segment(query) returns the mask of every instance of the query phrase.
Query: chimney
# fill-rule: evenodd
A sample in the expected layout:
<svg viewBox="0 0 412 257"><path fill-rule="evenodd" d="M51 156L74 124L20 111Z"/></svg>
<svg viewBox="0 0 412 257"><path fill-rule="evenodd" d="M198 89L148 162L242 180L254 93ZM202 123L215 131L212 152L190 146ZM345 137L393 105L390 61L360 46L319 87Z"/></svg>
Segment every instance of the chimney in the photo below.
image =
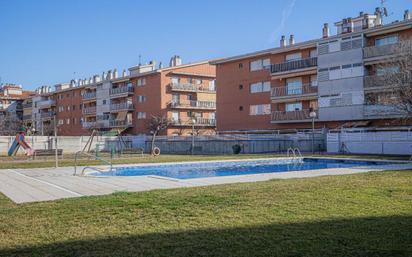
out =
<svg viewBox="0 0 412 257"><path fill-rule="evenodd" d="M285 35L282 35L280 41L280 47L286 47L286 42Z"/></svg>
<svg viewBox="0 0 412 257"><path fill-rule="evenodd" d="M364 16L364 12L362 11L360 12L359 13L359 17L363 17Z"/></svg>
<svg viewBox="0 0 412 257"><path fill-rule="evenodd" d="M106 73L104 72L102 72L102 81L106 80Z"/></svg>
<svg viewBox="0 0 412 257"><path fill-rule="evenodd" d="M376 8L375 9L375 13L374 13L376 16L375 25L377 26L382 25L382 16L381 11L379 7L378 7Z"/></svg>
<svg viewBox="0 0 412 257"><path fill-rule="evenodd" d="M112 78L112 72L110 69L107 73L107 80L113 79Z"/></svg>
<svg viewBox="0 0 412 257"><path fill-rule="evenodd" d="M330 34L329 27L328 23L324 23L323 29L322 30L323 38L328 38Z"/></svg>
<svg viewBox="0 0 412 257"><path fill-rule="evenodd" d="M405 10L404 15L404 19L405 21L411 19L410 12L409 10Z"/></svg>
<svg viewBox="0 0 412 257"><path fill-rule="evenodd" d="M159 64L158 68L161 69L163 68L163 66L162 62L159 62Z"/></svg>
<svg viewBox="0 0 412 257"><path fill-rule="evenodd" d="M117 69L114 69L113 73L113 77L114 79L118 78L118 73Z"/></svg>
<svg viewBox="0 0 412 257"><path fill-rule="evenodd" d="M182 64L182 59L179 57L181 56L175 55L170 59L170 63L169 65L170 67L177 66Z"/></svg>
<svg viewBox="0 0 412 257"><path fill-rule="evenodd" d="M289 45L293 46L295 43L294 35L292 34L291 33L289 40Z"/></svg>
<svg viewBox="0 0 412 257"><path fill-rule="evenodd" d="M127 75L127 73L125 69L123 69L122 74L123 77L126 77Z"/></svg>

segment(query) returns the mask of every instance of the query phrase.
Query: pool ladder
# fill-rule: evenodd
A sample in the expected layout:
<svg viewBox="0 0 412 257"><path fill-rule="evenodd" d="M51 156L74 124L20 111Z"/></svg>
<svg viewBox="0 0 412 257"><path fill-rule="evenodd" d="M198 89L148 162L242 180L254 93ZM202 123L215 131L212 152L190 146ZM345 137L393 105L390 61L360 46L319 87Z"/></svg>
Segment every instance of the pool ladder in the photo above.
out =
<svg viewBox="0 0 412 257"><path fill-rule="evenodd" d="M287 157L292 158L292 161L295 163L301 163L303 161L303 157L299 148L293 148L289 147L287 151Z"/></svg>
<svg viewBox="0 0 412 257"><path fill-rule="evenodd" d="M113 171L113 167L112 162L109 161L101 158L97 156L81 151L79 151L75 153L75 157L74 176L77 175L77 167L78 155L84 155L93 158L102 162L110 167L109 170L105 170L98 168L90 166L87 166L83 168L80 174L82 176L84 175L85 171L86 170L88 169L97 171L103 173L108 173Z"/></svg>

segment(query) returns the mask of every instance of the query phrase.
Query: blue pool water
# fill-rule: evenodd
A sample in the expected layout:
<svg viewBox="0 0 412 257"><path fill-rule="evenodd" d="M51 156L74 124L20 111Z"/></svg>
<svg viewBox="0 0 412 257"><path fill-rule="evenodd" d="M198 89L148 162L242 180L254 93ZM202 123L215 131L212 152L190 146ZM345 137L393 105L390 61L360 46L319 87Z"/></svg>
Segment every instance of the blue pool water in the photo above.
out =
<svg viewBox="0 0 412 257"><path fill-rule="evenodd" d="M385 164L390 164L387 162L361 161L345 160L321 159L309 158L304 158L302 163L294 163L289 159L271 159L247 161L210 162L170 164L123 167L117 168L113 171L109 173L103 173L95 172L88 175L101 176L142 176L153 175L181 179L201 178L205 177L226 176L255 174L281 172L296 171L312 170L334 168L340 168L360 166L373 166Z"/></svg>

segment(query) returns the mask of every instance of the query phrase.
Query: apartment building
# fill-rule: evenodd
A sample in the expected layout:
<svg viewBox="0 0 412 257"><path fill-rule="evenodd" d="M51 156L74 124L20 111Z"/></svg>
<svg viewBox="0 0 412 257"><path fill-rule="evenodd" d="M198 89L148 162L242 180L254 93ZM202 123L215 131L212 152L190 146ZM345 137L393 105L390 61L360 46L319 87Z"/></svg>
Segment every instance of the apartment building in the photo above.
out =
<svg viewBox="0 0 412 257"><path fill-rule="evenodd" d="M92 130L107 132L114 130L123 132L127 134L150 134L148 124L153 116L167 116L171 122L169 126L162 134L172 135L203 134L215 134L216 93L215 84L215 67L207 61L187 64L183 64L179 56L173 56L168 67L158 66L153 62L138 65L130 68L128 72L124 71L119 75L117 70L105 72L101 75L95 75L89 79L73 80L69 83L56 85L54 91L50 91L50 87L42 87L37 90L37 95L26 101L27 109L31 111L31 120L39 134L48 134L52 133L54 126L53 120L56 119L58 134L70 136L83 135L90 135ZM27 120L30 115L26 114Z"/></svg>
<svg viewBox="0 0 412 257"><path fill-rule="evenodd" d="M12 120L21 120L23 116L23 109L22 104L24 100L29 97L33 92L24 90L21 85L9 84L5 84L0 86L0 123L8 115Z"/></svg>
<svg viewBox="0 0 412 257"><path fill-rule="evenodd" d="M378 7L373 14L360 13L356 18L347 18L335 23L337 34L331 37L328 24L324 24L321 38L296 44L292 34L286 43L286 37L282 36L279 47L210 62L216 66L217 96L217 128L218 132L229 131L288 129L299 129L310 128L312 119L316 121L316 127L337 128L343 126L375 126L396 124L400 114L394 107L389 105L387 99L391 97L387 89L391 86L383 83L382 74L387 70L397 71L400 67L384 67L390 56L396 57L396 47L399 42L412 39L412 22L409 11L405 11L403 20L383 25L381 12Z"/></svg>

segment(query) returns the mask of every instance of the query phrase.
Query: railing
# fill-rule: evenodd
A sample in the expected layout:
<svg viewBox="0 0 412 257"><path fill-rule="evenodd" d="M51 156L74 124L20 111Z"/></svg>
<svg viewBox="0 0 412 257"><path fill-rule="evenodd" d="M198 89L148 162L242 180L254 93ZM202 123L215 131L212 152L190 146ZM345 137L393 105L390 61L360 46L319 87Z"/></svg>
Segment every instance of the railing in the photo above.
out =
<svg viewBox="0 0 412 257"><path fill-rule="evenodd" d="M272 112L272 122L281 121L287 121L292 120L296 121L307 120L311 119L310 114L311 110L307 109L306 110L288 111L276 111ZM314 111L318 114L318 110L316 110ZM317 115L316 115L317 118L319 116Z"/></svg>
<svg viewBox="0 0 412 257"><path fill-rule="evenodd" d="M42 118L50 118L54 116L54 112L43 112L45 113L41 113L40 116Z"/></svg>
<svg viewBox="0 0 412 257"><path fill-rule="evenodd" d="M317 57L310 57L310 58L298 60L295 60L271 65L271 73L274 73L283 72L296 70L308 68L317 66Z"/></svg>
<svg viewBox="0 0 412 257"><path fill-rule="evenodd" d="M398 117L401 117L405 115L405 112L395 105L385 104L374 104L376 105L370 104L372 105L364 105L363 111L364 113L364 117L373 118Z"/></svg>
<svg viewBox="0 0 412 257"><path fill-rule="evenodd" d="M388 55L392 55L400 52L400 44L398 43L394 43L396 44L391 44L379 46L372 46L364 48L363 53L363 57L366 58L370 58L383 56Z"/></svg>
<svg viewBox="0 0 412 257"><path fill-rule="evenodd" d="M96 122L83 122L82 126L85 128L92 128L96 127Z"/></svg>
<svg viewBox="0 0 412 257"><path fill-rule="evenodd" d="M178 83L180 84L170 84L171 90L174 91L180 91L199 92L216 92L216 90L214 88L212 89L207 86L202 85L188 84L182 84Z"/></svg>
<svg viewBox="0 0 412 257"><path fill-rule="evenodd" d="M134 109L134 105L131 103L117 103L115 104L111 104L110 109L111 111L126 110L132 110Z"/></svg>
<svg viewBox="0 0 412 257"><path fill-rule="evenodd" d="M109 122L109 126L112 127L131 127L132 125L132 121L126 120L110 120Z"/></svg>
<svg viewBox="0 0 412 257"><path fill-rule="evenodd" d="M305 84L300 87L292 86L276 87L272 88L271 92L271 96L274 97L292 96L301 95L311 94L315 94L319 91L317 86L312 86L312 84Z"/></svg>
<svg viewBox="0 0 412 257"><path fill-rule="evenodd" d="M110 89L110 95L115 95L129 93L133 93L134 90L133 87L123 86L122 87L114 88Z"/></svg>
<svg viewBox="0 0 412 257"><path fill-rule="evenodd" d="M78 159L78 155L82 154L85 155L90 158L93 158L102 162L107 165L109 165L110 169L107 171L97 168L89 166L84 167L80 175L83 176L86 169L90 169L98 171L102 173L106 173L111 172L113 171L113 167L112 162L101 158L95 155L90 154L82 151L79 151L75 153L75 163L73 176L77 175L77 169Z"/></svg>
<svg viewBox="0 0 412 257"><path fill-rule="evenodd" d="M32 103L25 103L21 106L23 106L23 108L32 108Z"/></svg>
<svg viewBox="0 0 412 257"><path fill-rule="evenodd" d="M23 120L31 120L32 119L32 115L23 115Z"/></svg>
<svg viewBox="0 0 412 257"><path fill-rule="evenodd" d="M96 113L96 107L86 107L88 108L83 108L83 114L92 114Z"/></svg>
<svg viewBox="0 0 412 257"><path fill-rule="evenodd" d="M190 108L209 109L216 109L216 102L210 101L198 101L190 100L188 101L173 101L170 103L171 107L184 108Z"/></svg>
<svg viewBox="0 0 412 257"><path fill-rule="evenodd" d="M87 92L89 93L84 93L82 96L84 100L86 100L95 99L96 97L96 92Z"/></svg>
<svg viewBox="0 0 412 257"><path fill-rule="evenodd" d="M377 75L365 76L364 81L364 88L385 87L390 87L397 84L401 84L405 82L407 82L408 78L405 74L401 73L394 73L392 74L388 74L380 76Z"/></svg>
<svg viewBox="0 0 412 257"><path fill-rule="evenodd" d="M216 126L216 120L214 119L201 118L197 118L195 122L193 123L194 122L190 119L184 119L172 120L171 123L172 125L179 126Z"/></svg>
<svg viewBox="0 0 412 257"><path fill-rule="evenodd" d="M46 101L41 101L37 102L37 107L41 109L43 108L47 108L51 106L55 105L55 101L53 100L44 100Z"/></svg>

